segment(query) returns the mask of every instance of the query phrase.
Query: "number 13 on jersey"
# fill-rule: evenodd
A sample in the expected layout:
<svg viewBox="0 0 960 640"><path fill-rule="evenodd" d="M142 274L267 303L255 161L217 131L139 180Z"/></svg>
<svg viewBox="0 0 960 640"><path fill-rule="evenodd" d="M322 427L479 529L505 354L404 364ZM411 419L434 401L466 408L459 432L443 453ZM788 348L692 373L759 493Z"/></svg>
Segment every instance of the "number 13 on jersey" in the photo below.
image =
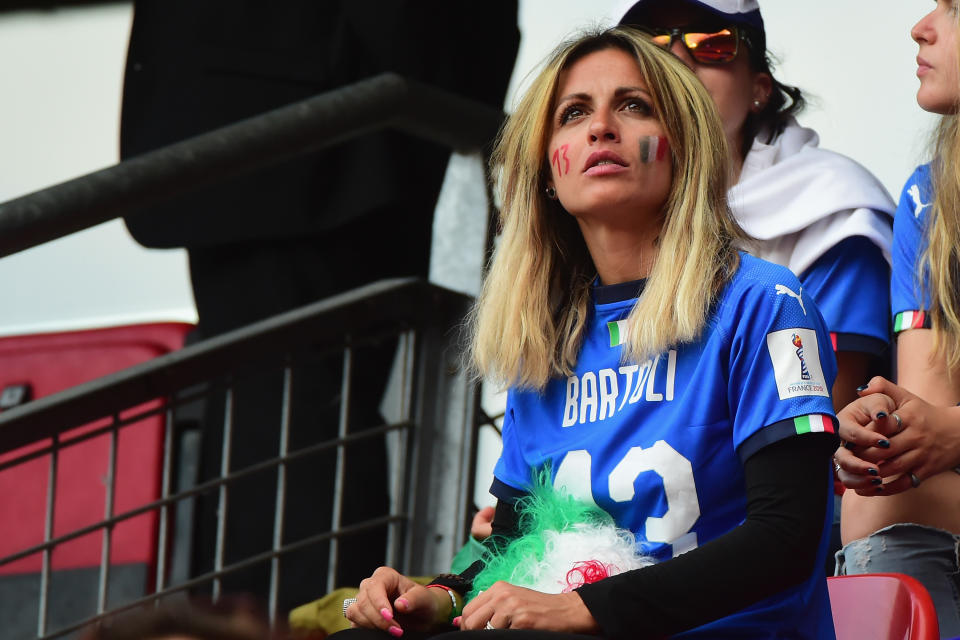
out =
<svg viewBox="0 0 960 640"><path fill-rule="evenodd" d="M647 448L632 447L617 464L608 476L609 498L615 502L632 502L635 496L634 483L641 473L650 471L660 476L668 510L661 516L648 516L644 524L645 539L649 541L671 544L673 557L697 547L697 534L691 530L700 515L700 508L692 466L688 460L662 439ZM567 492L576 499L595 505L591 480L591 456L587 450L570 450L559 465L554 481L555 488L565 487Z"/></svg>

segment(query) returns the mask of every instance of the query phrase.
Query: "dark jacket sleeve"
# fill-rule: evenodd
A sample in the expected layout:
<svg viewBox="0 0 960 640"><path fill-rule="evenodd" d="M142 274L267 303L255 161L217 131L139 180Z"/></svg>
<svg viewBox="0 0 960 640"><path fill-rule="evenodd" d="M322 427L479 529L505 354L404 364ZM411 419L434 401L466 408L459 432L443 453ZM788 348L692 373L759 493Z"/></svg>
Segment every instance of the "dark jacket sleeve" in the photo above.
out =
<svg viewBox="0 0 960 640"><path fill-rule="evenodd" d="M660 638L721 618L807 579L815 568L830 488L827 461L837 446L836 437L831 434L810 434L788 438L769 445L751 456L744 465L747 500L747 516L743 524L714 540L675 558L644 568L627 572L581 587L577 591L606 636L612 638Z"/></svg>

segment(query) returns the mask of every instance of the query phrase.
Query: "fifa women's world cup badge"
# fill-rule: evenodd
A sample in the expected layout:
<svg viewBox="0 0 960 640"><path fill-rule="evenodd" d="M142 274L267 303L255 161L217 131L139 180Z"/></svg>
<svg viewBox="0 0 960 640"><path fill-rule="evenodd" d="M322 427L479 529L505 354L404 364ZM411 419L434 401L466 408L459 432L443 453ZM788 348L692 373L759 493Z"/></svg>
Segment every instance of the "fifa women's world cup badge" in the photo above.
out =
<svg viewBox="0 0 960 640"><path fill-rule="evenodd" d="M829 396L829 390L826 383L820 359L820 347L816 331L810 328L796 327L767 333L767 345L780 400L802 396Z"/></svg>
<svg viewBox="0 0 960 640"><path fill-rule="evenodd" d="M796 355L800 362L801 372L801 380L810 380L811 376L807 367L803 352L803 345L801 337L796 333L792 333L792 342L796 349Z"/></svg>

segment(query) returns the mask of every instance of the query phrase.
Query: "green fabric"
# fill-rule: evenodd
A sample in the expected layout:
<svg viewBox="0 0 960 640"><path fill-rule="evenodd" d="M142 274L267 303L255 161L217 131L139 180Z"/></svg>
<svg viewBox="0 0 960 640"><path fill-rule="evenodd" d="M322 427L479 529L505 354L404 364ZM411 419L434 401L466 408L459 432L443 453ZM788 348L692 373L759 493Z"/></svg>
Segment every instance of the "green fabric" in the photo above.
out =
<svg viewBox="0 0 960 640"><path fill-rule="evenodd" d="M471 536L466 543L457 553L453 559L451 566L451 573L460 574L469 567L476 561L480 559L485 551L485 548L481 542Z"/></svg>
<svg viewBox="0 0 960 640"><path fill-rule="evenodd" d="M576 500L564 491L553 489L548 469L537 473L529 493L517 501L519 537L505 544L493 539L492 549L483 556L485 567L473 580L473 588L467 597L468 601L484 590L501 580L515 584L524 584L532 567L543 559L546 551L544 532L549 531L563 532L571 529L576 525L615 526L613 519L609 514L595 505Z"/></svg>
<svg viewBox="0 0 960 640"><path fill-rule="evenodd" d="M350 623L343 615L343 600L357 595L359 589L351 587L345 587L334 590L318 600L300 606L292 610L289 615L289 622L291 629L300 632L314 632L319 631L329 634L349 628Z"/></svg>

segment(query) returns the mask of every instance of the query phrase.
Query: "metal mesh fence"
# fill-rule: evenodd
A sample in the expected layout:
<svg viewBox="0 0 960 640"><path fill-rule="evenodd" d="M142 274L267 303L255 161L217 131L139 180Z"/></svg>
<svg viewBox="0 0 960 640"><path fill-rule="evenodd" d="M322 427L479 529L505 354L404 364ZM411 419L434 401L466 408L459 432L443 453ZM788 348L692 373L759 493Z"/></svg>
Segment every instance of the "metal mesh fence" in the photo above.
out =
<svg viewBox="0 0 960 640"><path fill-rule="evenodd" d="M200 592L214 601L241 589L262 598L271 622L276 622L307 588L317 597L353 576L347 569L385 562L411 573L442 572L464 537L472 493L475 385L458 367L455 329L467 305L467 298L417 281L390 281L323 301L0 414L0 478L33 464L35 480L3 500L44 500L42 522L34 522L36 541L0 559L0 584L16 589L16 598L0 604L14 639L67 637L110 613ZM387 357L389 376L378 365ZM382 494L382 502L363 497ZM5 523L1 531L24 523Z"/></svg>

